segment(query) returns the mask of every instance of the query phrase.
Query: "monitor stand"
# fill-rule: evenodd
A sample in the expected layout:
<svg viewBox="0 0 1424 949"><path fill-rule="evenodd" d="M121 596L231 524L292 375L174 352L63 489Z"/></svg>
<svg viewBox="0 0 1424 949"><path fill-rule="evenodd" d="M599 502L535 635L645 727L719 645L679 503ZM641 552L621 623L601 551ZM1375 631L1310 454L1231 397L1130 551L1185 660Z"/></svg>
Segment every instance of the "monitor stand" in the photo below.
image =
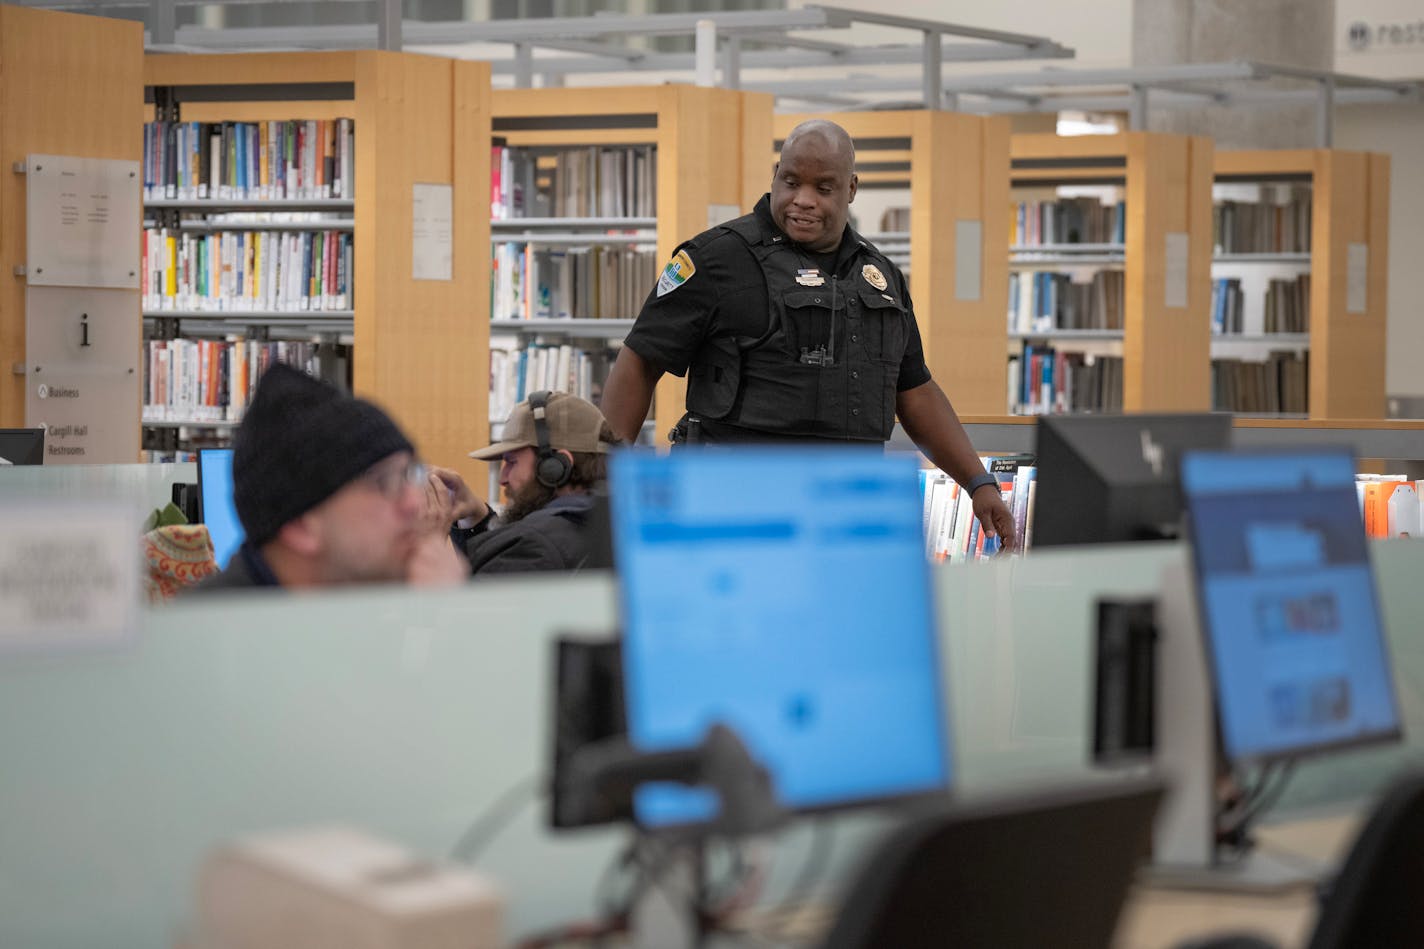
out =
<svg viewBox="0 0 1424 949"><path fill-rule="evenodd" d="M1317 885L1330 869L1325 863L1313 869L1304 861L1284 861L1253 849L1238 859L1223 853L1216 843L1217 753L1213 698L1206 670L1205 648L1199 623L1192 568L1185 562L1164 568L1161 584L1157 670L1156 762L1173 787L1155 823L1152 866L1144 873L1144 882L1183 888L1265 892ZM1183 557L1191 557L1184 546Z"/></svg>

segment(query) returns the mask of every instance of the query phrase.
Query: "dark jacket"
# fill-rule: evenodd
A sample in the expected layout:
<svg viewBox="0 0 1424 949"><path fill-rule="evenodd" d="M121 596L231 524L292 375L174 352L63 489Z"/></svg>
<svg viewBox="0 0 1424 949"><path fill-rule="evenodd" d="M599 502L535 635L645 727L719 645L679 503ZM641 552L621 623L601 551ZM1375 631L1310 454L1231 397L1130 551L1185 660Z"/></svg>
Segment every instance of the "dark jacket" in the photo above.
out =
<svg viewBox="0 0 1424 949"><path fill-rule="evenodd" d="M569 494L557 497L542 508L509 525L497 525L490 529L477 532L464 541L463 548L474 573L479 575L536 571L575 570L583 567L607 566L598 555L598 544L589 528L598 499L588 494Z"/></svg>
<svg viewBox="0 0 1424 949"><path fill-rule="evenodd" d="M658 370L688 377L686 408L700 420L703 441L782 440L840 440L882 442L891 436L898 394L930 381L906 280L890 260L848 226L836 251L817 255L790 241L774 222L766 195L751 213L708 230L681 245L623 343Z"/></svg>
<svg viewBox="0 0 1424 949"><path fill-rule="evenodd" d="M241 589L263 588L281 589L281 585L259 552L244 542L232 556L227 567L220 572L209 576L187 591L195 593Z"/></svg>

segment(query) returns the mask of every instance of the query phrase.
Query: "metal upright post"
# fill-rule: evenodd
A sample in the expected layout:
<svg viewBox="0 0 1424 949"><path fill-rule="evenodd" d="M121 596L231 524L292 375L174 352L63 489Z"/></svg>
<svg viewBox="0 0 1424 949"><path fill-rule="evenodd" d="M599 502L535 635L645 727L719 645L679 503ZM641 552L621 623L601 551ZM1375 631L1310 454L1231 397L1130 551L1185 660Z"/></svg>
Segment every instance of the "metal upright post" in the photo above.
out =
<svg viewBox="0 0 1424 949"><path fill-rule="evenodd" d="M923 90L924 108L928 110L940 110L942 103L943 87L942 64L942 38L940 33L930 30L925 30L923 38Z"/></svg>
<svg viewBox="0 0 1424 949"><path fill-rule="evenodd" d="M741 55L740 36L732 34L727 36L724 47L724 59L722 81L722 87L730 89L740 89L740 71Z"/></svg>
<svg viewBox="0 0 1424 949"><path fill-rule="evenodd" d="M1149 86L1135 83L1130 88L1129 129L1133 131L1145 131L1147 127L1148 99Z"/></svg>
<svg viewBox="0 0 1424 949"><path fill-rule="evenodd" d="M1316 145L1321 148L1330 148L1333 144L1333 123L1336 85L1333 75L1318 80L1318 97L1316 105Z"/></svg>
<svg viewBox="0 0 1424 949"><path fill-rule="evenodd" d="M533 47L528 43L515 43L514 48L514 55L515 71L514 80L516 88L530 88L533 84Z"/></svg>
<svg viewBox="0 0 1424 949"><path fill-rule="evenodd" d="M398 51L402 49L402 0L379 0L377 12L377 47L382 50Z"/></svg>

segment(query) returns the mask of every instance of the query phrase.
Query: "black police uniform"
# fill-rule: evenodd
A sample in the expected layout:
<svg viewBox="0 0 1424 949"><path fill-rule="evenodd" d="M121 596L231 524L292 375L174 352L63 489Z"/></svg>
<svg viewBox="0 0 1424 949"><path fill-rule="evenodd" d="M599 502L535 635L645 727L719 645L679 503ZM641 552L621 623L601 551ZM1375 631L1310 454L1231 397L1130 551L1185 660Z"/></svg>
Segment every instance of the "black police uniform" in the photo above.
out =
<svg viewBox="0 0 1424 949"><path fill-rule="evenodd" d="M877 249L848 226L837 251L820 255L794 243L774 225L767 194L750 214L710 229L682 244L641 311L624 344L660 371L688 376L687 413L678 428L685 431L690 419L697 418L704 441L833 439L884 442L893 431L896 394L930 381L904 275Z"/></svg>

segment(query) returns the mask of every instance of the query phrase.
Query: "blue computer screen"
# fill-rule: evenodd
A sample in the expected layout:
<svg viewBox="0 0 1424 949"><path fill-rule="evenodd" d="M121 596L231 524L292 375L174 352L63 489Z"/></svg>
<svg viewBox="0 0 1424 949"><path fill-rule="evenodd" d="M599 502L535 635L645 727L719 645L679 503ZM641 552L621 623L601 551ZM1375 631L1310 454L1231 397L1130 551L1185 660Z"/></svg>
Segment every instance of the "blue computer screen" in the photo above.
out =
<svg viewBox="0 0 1424 949"><path fill-rule="evenodd" d="M198 454L201 518L207 527L213 544L216 563L221 568L225 568L232 555L242 543L244 532L238 520L234 506L232 478L232 449L200 449Z"/></svg>
<svg viewBox="0 0 1424 949"><path fill-rule="evenodd" d="M730 725L771 773L781 802L794 810L832 807L948 788L951 770L922 520L916 460L864 449L746 448L733 451L688 449L667 455L626 451L614 457L611 470L614 539L621 584L628 732L635 747L650 751L695 745L715 721ZM690 823L715 816L712 794L668 785L641 790L634 803L639 821L649 825Z"/></svg>
<svg viewBox="0 0 1424 949"><path fill-rule="evenodd" d="M1371 566L1354 485L1354 462L1348 451L1325 451L1305 453L1187 453L1182 462L1182 482L1192 533L1201 618L1214 679L1220 730L1225 752L1232 761L1259 761L1398 736L1400 722Z"/></svg>

